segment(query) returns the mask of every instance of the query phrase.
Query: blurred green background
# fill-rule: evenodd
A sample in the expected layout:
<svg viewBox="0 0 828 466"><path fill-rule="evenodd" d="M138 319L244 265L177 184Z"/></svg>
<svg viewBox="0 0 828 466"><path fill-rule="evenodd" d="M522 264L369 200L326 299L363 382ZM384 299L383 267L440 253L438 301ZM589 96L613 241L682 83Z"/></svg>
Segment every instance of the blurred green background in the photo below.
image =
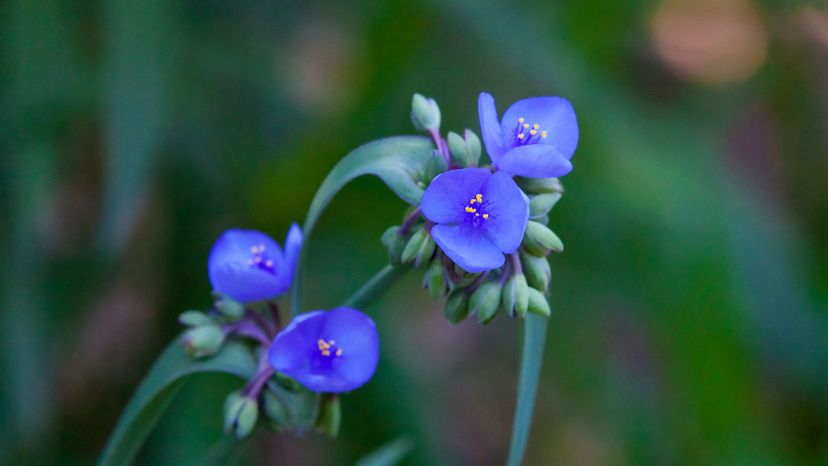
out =
<svg viewBox="0 0 828 466"><path fill-rule="evenodd" d="M527 465L828 465L828 22L826 6L794 0L582 0L569 2L456 0L405 1L125 0L8 0L0 4L0 243L0 463L90 465L98 455L120 412L152 360L178 331L177 312L211 303L205 261L211 244L226 227L260 228L281 241L291 221L300 221L324 174L349 150L371 139L412 132L408 115L411 95L417 91L438 99L445 130L478 129L476 98L481 89L494 93L502 112L512 100L535 95L562 95L572 100L581 124L581 142L551 223L568 248L552 258L554 310ZM501 317L485 328L471 322L451 327L419 286L419 277L411 274L370 311L380 326L384 352L374 381L345 398L341 440L260 433L240 451L240 464L345 465L404 433L416 445L405 464L502 465L508 445L517 376L517 323ZM336 199L309 242L308 305L327 308L345 298L386 261L379 234L399 221L404 204L374 178L357 180ZM139 465L199 464L220 435L223 397L242 383L229 378L204 377L191 381L140 454Z"/></svg>

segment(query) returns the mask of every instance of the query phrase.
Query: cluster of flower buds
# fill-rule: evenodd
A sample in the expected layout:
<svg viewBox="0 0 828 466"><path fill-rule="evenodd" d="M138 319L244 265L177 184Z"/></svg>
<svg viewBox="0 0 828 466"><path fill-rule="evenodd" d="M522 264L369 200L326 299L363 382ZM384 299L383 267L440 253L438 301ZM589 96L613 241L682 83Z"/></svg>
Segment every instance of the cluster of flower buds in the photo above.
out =
<svg viewBox="0 0 828 466"><path fill-rule="evenodd" d="M226 433L238 439L248 436L260 421L277 431L305 431L312 428L332 436L337 435L340 419L339 394L357 389L372 377L378 363L379 337L372 319L356 309L342 307L327 311L313 311L300 314L284 325L278 302L291 285L302 245L302 232L294 224L285 240L285 249L264 233L248 230L228 230L215 242L209 257L208 272L215 296L214 305L205 312L190 309L179 316L179 321L188 328L182 338L185 349L193 358L204 358L218 353L229 339L252 342L253 353L258 359L258 370L242 389L228 395L224 407Z"/></svg>
<svg viewBox="0 0 828 466"><path fill-rule="evenodd" d="M546 296L551 278L547 256L552 252L563 252L563 243L549 227L549 212L561 198L563 189L559 178L572 171L571 158L577 146L578 128L574 111L567 100L557 97L538 97L516 101L498 121L493 97L482 92L478 103L481 131L491 165L481 165L482 144L476 134L467 128L461 135L450 131L445 139L440 134L440 109L434 100L415 93L412 103L412 120L417 129L428 132L434 140L436 150L417 183L425 189L421 202L407 211L401 224L387 229L382 236L391 264L408 264L424 269L423 285L434 299L447 295L444 317L455 324L474 313L480 323L487 324L501 311L510 316L524 316L529 312L545 316L551 313Z"/></svg>

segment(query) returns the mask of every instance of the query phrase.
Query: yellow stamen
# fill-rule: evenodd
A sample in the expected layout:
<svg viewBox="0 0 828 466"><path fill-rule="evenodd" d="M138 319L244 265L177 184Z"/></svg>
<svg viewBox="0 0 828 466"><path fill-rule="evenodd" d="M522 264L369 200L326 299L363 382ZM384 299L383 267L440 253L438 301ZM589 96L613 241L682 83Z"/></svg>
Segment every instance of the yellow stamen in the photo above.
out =
<svg viewBox="0 0 828 466"><path fill-rule="evenodd" d="M523 133L519 133L518 136L519 139L523 139L524 138L524 134Z"/></svg>
<svg viewBox="0 0 828 466"><path fill-rule="evenodd" d="M323 350L322 353L323 356L330 356L331 352L327 350Z"/></svg>
<svg viewBox="0 0 828 466"><path fill-rule="evenodd" d="M546 138L548 134L547 131L542 131L541 133L541 137L544 138Z"/></svg>
<svg viewBox="0 0 828 466"><path fill-rule="evenodd" d="M533 136L537 134L537 131L533 129L533 130L530 131L530 134Z"/></svg>
<svg viewBox="0 0 828 466"><path fill-rule="evenodd" d="M538 129L540 128L540 125L536 123L536 124L533 125L533 128L537 130Z"/></svg>
<svg viewBox="0 0 828 466"><path fill-rule="evenodd" d="M478 203L482 203L482 198L483 198L482 194L477 193L476 198L475 198Z"/></svg>
<svg viewBox="0 0 828 466"><path fill-rule="evenodd" d="M529 128L529 124L528 123L524 123L526 124L523 124L524 129L525 128Z"/></svg>
<svg viewBox="0 0 828 466"><path fill-rule="evenodd" d="M524 123L525 119L522 117L521 117L518 119L519 123Z"/></svg>
<svg viewBox="0 0 828 466"><path fill-rule="evenodd" d="M483 217L484 219L488 219L489 218L489 214L485 213L484 212Z"/></svg>
<svg viewBox="0 0 828 466"><path fill-rule="evenodd" d="M468 213L475 213L477 212L475 208L467 206L466 205L465 210Z"/></svg>

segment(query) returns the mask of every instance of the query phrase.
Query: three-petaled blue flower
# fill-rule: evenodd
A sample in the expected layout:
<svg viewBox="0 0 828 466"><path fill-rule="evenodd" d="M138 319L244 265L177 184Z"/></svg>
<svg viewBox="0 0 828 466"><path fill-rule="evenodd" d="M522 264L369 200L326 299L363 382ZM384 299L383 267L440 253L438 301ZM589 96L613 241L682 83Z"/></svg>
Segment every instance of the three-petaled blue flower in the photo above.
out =
<svg viewBox="0 0 828 466"><path fill-rule="evenodd" d="M268 354L270 364L274 369L291 377L312 391L334 393L351 391L363 385L374 375L379 355L379 337L373 320L361 312L351 308L341 307L328 311L314 311L299 315L274 339Z"/></svg>
<svg viewBox="0 0 828 466"><path fill-rule="evenodd" d="M257 231L234 229L228 230L216 241L211 250L208 261L208 269L210 281L214 290L243 303L249 303L273 298L286 292L292 283L302 244L302 233L298 225L293 224L288 232L283 253L278 243L265 234Z"/></svg>
<svg viewBox="0 0 828 466"><path fill-rule="evenodd" d="M513 175L538 178L559 177L567 174L573 169L570 161L577 147L579 132L575 113L570 103L566 99L559 97L535 97L517 101L508 108L499 123L493 96L484 92L479 95L478 107L482 136L486 148L496 168Z"/></svg>
<svg viewBox="0 0 828 466"><path fill-rule="evenodd" d="M508 174L502 172L492 173L486 168L466 168L446 172L436 177L424 192L421 205L425 217L435 224L431 230L431 234L437 244L448 257L468 272L480 272L500 267L505 261L504 254L512 254L520 246L528 220L529 212L528 199Z"/></svg>

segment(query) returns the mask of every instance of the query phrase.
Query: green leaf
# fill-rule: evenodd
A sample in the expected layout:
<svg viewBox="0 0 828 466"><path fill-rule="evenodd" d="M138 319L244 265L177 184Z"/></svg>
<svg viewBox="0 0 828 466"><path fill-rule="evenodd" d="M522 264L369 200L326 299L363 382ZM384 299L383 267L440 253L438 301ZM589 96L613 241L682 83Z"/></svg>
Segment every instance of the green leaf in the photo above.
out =
<svg viewBox="0 0 828 466"><path fill-rule="evenodd" d="M510 449L507 466L519 466L522 462L528 442L534 406L538 385L544 350L548 319L534 314L528 314L523 321L523 339L517 399Z"/></svg>
<svg viewBox="0 0 828 466"><path fill-rule="evenodd" d="M356 148L345 156L331 171L323 181L312 201L303 228L303 232L307 242L316 223L330 202L341 189L357 177L364 175L373 175L382 179L391 190L409 204L418 204L424 191L415 181L422 176L435 148L431 139L421 136L396 136L373 141ZM294 278L292 307L295 314L301 308L301 272Z"/></svg>
<svg viewBox="0 0 828 466"><path fill-rule="evenodd" d="M356 466L391 466L399 463L402 458L412 449L413 443L407 437L403 436L384 445L368 455L357 461Z"/></svg>
<svg viewBox="0 0 828 466"><path fill-rule="evenodd" d="M231 374L246 379L254 375L257 365L255 359L247 347L237 342L230 342L217 354L209 358L197 360L186 355L180 342L177 337L164 351L155 363L138 388L124 411L99 460L99 466L120 465L130 464L151 431L169 404L181 388L188 377L200 373L215 372Z"/></svg>

